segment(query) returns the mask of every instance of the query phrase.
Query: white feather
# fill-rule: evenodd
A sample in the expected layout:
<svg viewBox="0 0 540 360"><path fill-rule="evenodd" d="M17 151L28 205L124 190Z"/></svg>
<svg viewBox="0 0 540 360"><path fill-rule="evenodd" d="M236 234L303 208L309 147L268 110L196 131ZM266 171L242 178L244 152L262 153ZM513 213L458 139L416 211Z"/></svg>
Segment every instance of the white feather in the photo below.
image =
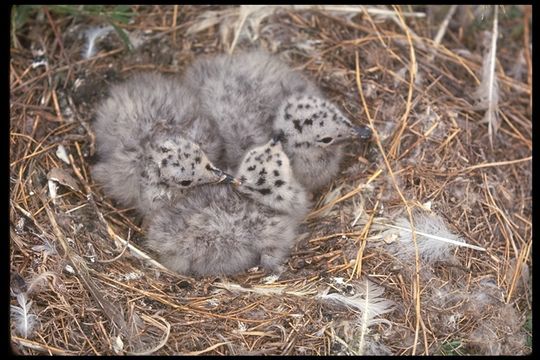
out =
<svg viewBox="0 0 540 360"><path fill-rule="evenodd" d="M381 349L385 347L379 344L375 344L375 339L368 339L369 332L369 328L377 324L382 323L391 324L388 320L382 319L379 317L394 310L395 303L383 297L384 288L366 279L355 288L356 294L352 296L346 296L336 293L319 295L319 298L359 310L360 314L357 319L357 326L359 330L359 335L358 354L365 354L367 349Z"/></svg>
<svg viewBox="0 0 540 360"><path fill-rule="evenodd" d="M493 136L497 131L500 124L497 112L498 111L499 91L496 69L496 59L498 28L498 9L495 4L493 24L493 29L489 49L483 60L481 82L475 94L479 102L478 105L481 109L487 110L483 120L488 123L488 134L491 147L493 148Z"/></svg>
<svg viewBox="0 0 540 360"><path fill-rule="evenodd" d="M453 246L463 246L486 251L483 248L465 243L461 238L451 232L447 227L443 219L435 214L418 212L412 215L415 226L416 240L420 257L428 263L444 260L450 257ZM397 240L388 245L389 251L395 256L405 262L413 261L415 257L415 249L412 237L412 230L408 218L404 217L396 220L395 225L387 224L390 228L381 234L382 239L389 238L395 234L397 236Z"/></svg>
<svg viewBox="0 0 540 360"><path fill-rule="evenodd" d="M31 248L34 251L38 252L42 252L47 256L53 255L57 254L55 244L47 239L44 239L44 244L40 245L36 245Z"/></svg>
<svg viewBox="0 0 540 360"><path fill-rule="evenodd" d="M86 42L83 51L82 55L84 59L88 59L94 56L96 51L96 43L99 39L103 37L113 30L113 26L108 26L104 27L93 27L89 29L85 32Z"/></svg>
<svg viewBox="0 0 540 360"><path fill-rule="evenodd" d="M29 301L26 296L26 293L20 293L16 296L19 306L15 305L11 305L11 316L14 323L16 332L21 335L25 338L29 338L32 334L35 326L37 322L37 316L31 312L32 301Z"/></svg>

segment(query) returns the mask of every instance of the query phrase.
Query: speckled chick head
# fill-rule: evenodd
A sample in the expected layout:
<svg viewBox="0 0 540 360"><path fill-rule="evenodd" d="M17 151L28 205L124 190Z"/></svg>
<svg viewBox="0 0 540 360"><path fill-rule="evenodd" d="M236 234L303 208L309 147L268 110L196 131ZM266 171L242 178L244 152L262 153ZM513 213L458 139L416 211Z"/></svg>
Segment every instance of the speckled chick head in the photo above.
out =
<svg viewBox="0 0 540 360"><path fill-rule="evenodd" d="M354 138L368 139L371 135L371 131L365 127L356 127L330 102L319 97L302 95L293 95L283 102L278 112L274 126L275 130L284 132L287 140L289 148L304 149L308 149L311 147L328 148Z"/></svg>
<svg viewBox="0 0 540 360"><path fill-rule="evenodd" d="M213 165L199 146L189 139L175 132L173 128L158 126L150 136L146 146L147 152L146 159L148 171L143 170L142 177L148 179L149 184L157 184L161 192L167 194L171 191L185 190L199 185L224 182L234 182L233 177L227 174Z"/></svg>
<svg viewBox="0 0 540 360"><path fill-rule="evenodd" d="M256 147L248 151L241 162L235 177L243 183L237 189L254 200L275 210L278 211L300 217L304 216L307 212L310 206L305 189L298 182L294 177L289 159L283 149L279 134L262 146Z"/></svg>

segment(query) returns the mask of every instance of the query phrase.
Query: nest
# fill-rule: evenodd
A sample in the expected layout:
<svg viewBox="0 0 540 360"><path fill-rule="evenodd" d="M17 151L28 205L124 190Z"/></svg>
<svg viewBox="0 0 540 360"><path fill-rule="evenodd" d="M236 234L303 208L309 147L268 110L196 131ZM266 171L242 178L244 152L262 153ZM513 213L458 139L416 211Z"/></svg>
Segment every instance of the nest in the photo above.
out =
<svg viewBox="0 0 540 360"><path fill-rule="evenodd" d="M531 352L531 320L532 168L531 110L532 74L530 6L506 6L497 12L482 6L385 7L231 6L130 6L130 21L120 25L121 31L87 32L110 21L106 7L94 16L85 15L82 7L53 6L27 10L28 16L13 28L10 67L10 212L11 348L21 354L522 354ZM179 74L200 53L230 52L258 46L275 53L318 83L353 122L371 125L377 134L369 145L352 145L341 175L317 196L320 201L302 226L302 234L279 279L257 268L237 276L195 279L174 274L161 266L144 248L144 233L133 211L121 208L104 196L89 174L95 144L91 124L94 109L112 83L144 69ZM127 35L134 50L128 51L121 35Z"/></svg>

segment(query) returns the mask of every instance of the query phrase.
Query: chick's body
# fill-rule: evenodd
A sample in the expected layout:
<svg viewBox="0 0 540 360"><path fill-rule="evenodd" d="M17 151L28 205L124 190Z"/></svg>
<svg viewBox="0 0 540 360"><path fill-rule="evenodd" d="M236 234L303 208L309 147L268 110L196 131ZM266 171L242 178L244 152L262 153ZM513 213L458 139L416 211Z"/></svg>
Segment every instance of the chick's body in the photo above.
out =
<svg viewBox="0 0 540 360"><path fill-rule="evenodd" d="M285 255L296 234L296 224L290 216L277 213L244 197L228 185L216 186L208 185L188 194L172 207L157 212L150 224L148 234L148 246L160 254L160 259L165 266L180 273L199 276L228 274L234 274L258 265L261 261L261 253L267 251L272 256L280 259Z"/></svg>
<svg viewBox="0 0 540 360"><path fill-rule="evenodd" d="M214 126L209 118L199 117L198 104L193 94L173 80L157 73L146 73L136 75L124 82L113 86L110 90L110 96L99 106L93 126L95 132L98 162L92 169L93 178L103 185L105 193L120 202L123 206L134 207L143 215L153 210L168 191L176 187L174 180L195 186L197 178L201 184L212 181L209 174L200 174L206 163L218 162L223 150L223 145L220 136L211 130ZM182 180L175 174L184 168ZM194 162L197 157L200 161Z"/></svg>
<svg viewBox="0 0 540 360"><path fill-rule="evenodd" d="M279 144L266 144L247 153L241 163L241 170L236 176L246 182L236 189L229 185L211 186L202 186L187 194L172 206L167 206L157 211L150 224L147 239L147 246L157 252L162 263L171 269L180 273L199 276L227 274L235 274L260 264L269 270L278 270L294 243L298 225L308 211L309 205L306 192L291 176L290 165Z"/></svg>

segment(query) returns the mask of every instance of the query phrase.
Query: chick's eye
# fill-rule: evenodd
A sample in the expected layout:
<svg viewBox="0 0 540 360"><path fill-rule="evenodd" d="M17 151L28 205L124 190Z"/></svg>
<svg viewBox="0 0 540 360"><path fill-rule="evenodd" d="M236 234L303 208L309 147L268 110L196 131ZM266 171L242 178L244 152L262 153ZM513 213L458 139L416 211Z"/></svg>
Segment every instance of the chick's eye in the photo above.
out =
<svg viewBox="0 0 540 360"><path fill-rule="evenodd" d="M190 180L185 180L181 182L180 181L180 185L184 187L190 186L189 185L193 182Z"/></svg>
<svg viewBox="0 0 540 360"><path fill-rule="evenodd" d="M333 138L329 137L325 137L325 138L320 139L322 140L318 140L323 143L328 144L332 142L333 140Z"/></svg>

